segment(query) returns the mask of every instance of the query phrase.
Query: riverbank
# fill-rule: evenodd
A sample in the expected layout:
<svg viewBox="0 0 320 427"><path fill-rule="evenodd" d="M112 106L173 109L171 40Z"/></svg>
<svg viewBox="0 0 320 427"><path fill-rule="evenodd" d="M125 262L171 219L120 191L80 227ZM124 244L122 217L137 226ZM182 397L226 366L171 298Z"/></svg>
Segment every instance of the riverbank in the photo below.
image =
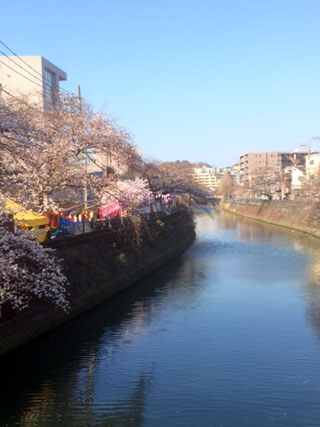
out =
<svg viewBox="0 0 320 427"><path fill-rule="evenodd" d="M219 206L221 210L229 212L256 220L292 229L306 233L320 238L320 232L319 228L312 224L310 212L310 206L298 204L285 204L260 201L250 201L246 202L232 201L234 202L221 201Z"/></svg>
<svg viewBox="0 0 320 427"><path fill-rule="evenodd" d="M152 272L183 252L195 239L194 223L190 211L183 210L159 219L148 219L141 217L130 218L125 221L116 229L105 229L66 238L51 242L47 245L55 250L55 256L63 261L63 268L69 282L68 292L71 309L66 313L53 307L49 302L43 300L35 302L27 309L15 313L8 318L2 318L0 322L0 356L27 343L121 291Z"/></svg>
<svg viewBox="0 0 320 427"><path fill-rule="evenodd" d="M256 427L285 426L295 427L318 426L320 417L320 385L315 376L320 364L320 240L282 228L227 213L209 215L200 213L197 217L197 240L188 253L127 290L52 332L26 348L2 358L2 378L0 426L169 426L205 426L214 425Z"/></svg>

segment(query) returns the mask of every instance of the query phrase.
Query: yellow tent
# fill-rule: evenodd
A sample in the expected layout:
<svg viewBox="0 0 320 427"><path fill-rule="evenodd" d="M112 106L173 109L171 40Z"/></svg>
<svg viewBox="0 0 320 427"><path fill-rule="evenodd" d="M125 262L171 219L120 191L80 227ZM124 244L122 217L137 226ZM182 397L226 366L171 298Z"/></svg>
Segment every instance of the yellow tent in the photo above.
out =
<svg viewBox="0 0 320 427"><path fill-rule="evenodd" d="M30 231L39 242L43 242L46 238L47 231L49 230L48 222L48 218L41 215L35 212L26 210L25 208L9 199L7 199L5 205L5 212L13 215L13 218L17 223L19 227L26 228Z"/></svg>

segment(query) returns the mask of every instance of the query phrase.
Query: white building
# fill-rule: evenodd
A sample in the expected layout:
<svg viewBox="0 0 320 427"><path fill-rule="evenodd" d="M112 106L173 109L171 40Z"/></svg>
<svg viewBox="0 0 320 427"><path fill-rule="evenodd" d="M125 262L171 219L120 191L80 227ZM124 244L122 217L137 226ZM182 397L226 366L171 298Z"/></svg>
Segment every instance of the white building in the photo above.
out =
<svg viewBox="0 0 320 427"><path fill-rule="evenodd" d="M24 56L20 57L14 56L0 57L0 90L0 95L4 97L7 96L6 92L18 97L22 96L26 98L33 104L42 109L47 102L52 102L55 95L59 90L59 82L67 80L67 74L59 68L41 56Z"/></svg>
<svg viewBox="0 0 320 427"><path fill-rule="evenodd" d="M313 153L312 153L306 157L306 177L309 181L310 180L314 179L319 172L320 160L320 153L316 152L315 152Z"/></svg>
<svg viewBox="0 0 320 427"><path fill-rule="evenodd" d="M194 168L194 180L199 184L209 188L213 190L217 188L222 175L221 173L217 173L216 168L206 167L208 166L204 166L199 168Z"/></svg>
<svg viewBox="0 0 320 427"><path fill-rule="evenodd" d="M295 191L300 190L302 189L305 182L306 177L305 174L305 170L301 168L295 167L294 166L291 170L291 190L294 194Z"/></svg>

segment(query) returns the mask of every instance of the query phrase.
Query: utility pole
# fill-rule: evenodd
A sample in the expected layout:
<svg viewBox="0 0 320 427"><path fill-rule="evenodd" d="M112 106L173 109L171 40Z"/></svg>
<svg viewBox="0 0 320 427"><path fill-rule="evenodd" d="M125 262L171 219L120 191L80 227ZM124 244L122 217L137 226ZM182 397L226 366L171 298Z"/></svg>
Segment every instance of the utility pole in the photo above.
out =
<svg viewBox="0 0 320 427"><path fill-rule="evenodd" d="M87 207L88 209L87 202L88 197L87 184L87 167L86 154L84 151L82 155L83 169L84 173L83 188L83 204L85 212L87 212ZM78 100L79 110L81 114L82 112L82 107L81 92L80 85L78 85Z"/></svg>
<svg viewBox="0 0 320 427"><path fill-rule="evenodd" d="M78 85L78 99L79 111L82 112L82 107L81 92L80 85Z"/></svg>
<svg viewBox="0 0 320 427"><path fill-rule="evenodd" d="M308 153L307 157L308 161L308 167L306 161L306 173L308 181L310 181L310 164L311 148L311 144L309 143L307 144L303 144L302 143L301 148L306 149L306 148L308 149Z"/></svg>

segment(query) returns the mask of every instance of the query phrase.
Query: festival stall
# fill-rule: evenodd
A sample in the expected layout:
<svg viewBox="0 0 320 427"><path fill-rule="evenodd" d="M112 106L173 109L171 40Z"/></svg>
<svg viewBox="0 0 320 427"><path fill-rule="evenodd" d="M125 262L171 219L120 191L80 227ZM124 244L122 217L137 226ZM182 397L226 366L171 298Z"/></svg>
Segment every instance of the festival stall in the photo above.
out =
<svg viewBox="0 0 320 427"><path fill-rule="evenodd" d="M12 215L13 219L21 229L23 229L31 233L32 238L40 242L42 242L46 240L48 232L50 228L48 224L48 218L35 212L27 210L22 206L16 203L9 199L7 199L5 203L5 213Z"/></svg>

